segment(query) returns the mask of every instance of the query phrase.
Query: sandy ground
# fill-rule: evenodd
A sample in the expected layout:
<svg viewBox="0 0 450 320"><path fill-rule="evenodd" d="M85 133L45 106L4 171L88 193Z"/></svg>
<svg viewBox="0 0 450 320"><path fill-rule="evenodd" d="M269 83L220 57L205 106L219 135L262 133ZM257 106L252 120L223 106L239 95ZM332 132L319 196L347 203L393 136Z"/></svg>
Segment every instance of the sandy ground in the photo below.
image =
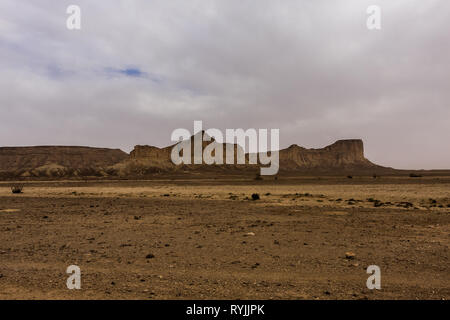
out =
<svg viewBox="0 0 450 320"><path fill-rule="evenodd" d="M23 194L12 194L9 188L12 183L0 182L0 299L296 299L450 299L450 180L436 177L431 179L389 178L374 180L370 178L342 179L332 178L284 179L268 181L238 180L177 180L102 182L26 182ZM68 290L66 268L70 265L78 265L81 269L82 289ZM366 286L368 265L378 265L381 270L381 290L369 290ZM260 200L252 200L252 193L259 193ZM354 253L354 258L346 257L346 252Z"/></svg>

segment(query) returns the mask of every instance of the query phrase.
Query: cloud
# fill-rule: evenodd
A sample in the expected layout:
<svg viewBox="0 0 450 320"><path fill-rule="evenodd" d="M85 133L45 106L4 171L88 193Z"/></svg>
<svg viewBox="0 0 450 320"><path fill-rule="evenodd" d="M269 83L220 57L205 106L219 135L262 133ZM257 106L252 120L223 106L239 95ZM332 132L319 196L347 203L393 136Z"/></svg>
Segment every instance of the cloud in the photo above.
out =
<svg viewBox="0 0 450 320"><path fill-rule="evenodd" d="M21 1L3 0L0 5L0 101L0 145L67 144L119 147L128 151L136 144L168 145L174 128L193 126L193 120L203 120L204 126L220 128L280 128L281 146L295 143L309 147L321 147L341 138L363 138L366 144L366 153L370 159L381 164L403 168L445 168L450 162L450 151L445 146L450 137L449 120L450 46L448 39L450 3L431 0L377 1L382 9L382 31L369 31L366 27L366 8L374 3L364 0L326 1L290 1L248 0L239 2L221 1L86 1L76 1L82 11L82 29L74 32L65 28L67 1Z"/></svg>

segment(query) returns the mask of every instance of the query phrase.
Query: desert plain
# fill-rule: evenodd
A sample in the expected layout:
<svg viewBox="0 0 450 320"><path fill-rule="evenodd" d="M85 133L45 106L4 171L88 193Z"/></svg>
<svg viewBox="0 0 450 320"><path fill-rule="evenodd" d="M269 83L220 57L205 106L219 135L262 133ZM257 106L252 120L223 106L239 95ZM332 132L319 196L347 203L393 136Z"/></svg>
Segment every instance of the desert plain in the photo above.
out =
<svg viewBox="0 0 450 320"><path fill-rule="evenodd" d="M168 176L148 180L22 181L23 194L12 194L10 187L18 182L0 182L0 299L450 299L450 176L426 176L422 177L394 176L379 177L363 176L304 176L266 177L256 181L253 176L228 176L172 178ZM81 290L69 290L66 285L68 275L66 270L72 264L81 268ZM381 289L369 290L365 284L370 275L365 271L369 265L378 265L381 271Z"/></svg>

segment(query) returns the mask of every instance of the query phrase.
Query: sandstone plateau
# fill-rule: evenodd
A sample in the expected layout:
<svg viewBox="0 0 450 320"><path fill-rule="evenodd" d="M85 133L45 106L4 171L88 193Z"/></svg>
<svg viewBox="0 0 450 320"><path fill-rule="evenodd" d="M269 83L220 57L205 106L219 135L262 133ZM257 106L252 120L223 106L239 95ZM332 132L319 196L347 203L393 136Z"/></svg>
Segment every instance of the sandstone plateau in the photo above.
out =
<svg viewBox="0 0 450 320"><path fill-rule="evenodd" d="M140 177L159 173L212 172L226 173L231 172L247 171L254 174L261 165L248 165L248 153L246 157L246 164L240 165L198 165L190 164L174 165L171 160L171 151L174 145L161 148L145 145L138 145L128 154L118 149L65 146L9 147L0 147L0 177L7 178L20 177L24 178L33 177L85 177L89 176L104 177ZM370 174L391 169L375 165L364 157L364 150L363 141L359 139L340 140L328 146L318 149L307 149L296 145L280 150L279 156L280 172L329 173L341 174L345 171L349 173L357 171ZM203 141L202 150L211 143L218 144L212 138L211 141ZM240 147L234 144L235 156ZM225 154L226 144L221 144L223 149ZM191 136L192 143L195 136ZM193 155L193 142L191 149Z"/></svg>
<svg viewBox="0 0 450 320"><path fill-rule="evenodd" d="M315 169L358 168L374 168L379 167L364 157L364 150L363 141L359 139L351 139L347 140L339 140L329 146L319 149L307 149L296 145L292 145L289 147L280 151L280 168L291 170L302 169Z"/></svg>
<svg viewBox="0 0 450 320"><path fill-rule="evenodd" d="M128 158L128 154L118 149L96 148L72 146L37 146L33 147L0 147L0 173L4 176L12 176L33 177L46 176L50 177L87 175L92 174L100 174L102 170L111 166Z"/></svg>

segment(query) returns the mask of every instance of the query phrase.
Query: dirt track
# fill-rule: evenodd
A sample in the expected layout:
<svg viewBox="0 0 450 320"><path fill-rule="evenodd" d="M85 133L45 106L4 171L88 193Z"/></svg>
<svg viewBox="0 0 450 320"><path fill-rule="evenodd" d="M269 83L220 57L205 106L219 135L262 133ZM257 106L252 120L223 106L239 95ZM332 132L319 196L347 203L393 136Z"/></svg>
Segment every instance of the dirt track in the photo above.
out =
<svg viewBox="0 0 450 320"><path fill-rule="evenodd" d="M24 194L12 195L7 184L0 184L0 299L92 299L335 299L450 299L450 207L450 183L444 179L425 180L412 183L406 180L382 183L363 181L292 181L222 183L205 181L49 183L25 184ZM67 290L65 269L70 265L79 265L82 273L82 290ZM381 267L381 290L368 290L366 269L370 264ZM255 191L260 195L261 200L248 200ZM347 259L345 255L348 250L356 254L355 259Z"/></svg>

